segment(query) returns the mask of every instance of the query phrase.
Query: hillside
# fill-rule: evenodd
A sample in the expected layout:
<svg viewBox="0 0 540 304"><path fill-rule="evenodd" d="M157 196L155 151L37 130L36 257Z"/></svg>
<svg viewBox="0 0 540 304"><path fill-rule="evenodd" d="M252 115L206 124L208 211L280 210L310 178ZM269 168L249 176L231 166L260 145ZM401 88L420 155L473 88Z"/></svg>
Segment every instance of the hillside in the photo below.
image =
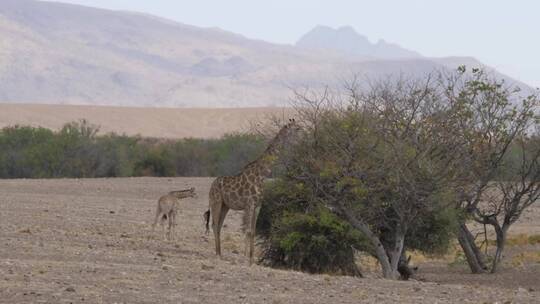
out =
<svg viewBox="0 0 540 304"><path fill-rule="evenodd" d="M419 53L405 49L395 44L388 43L383 40L379 40L378 42L373 44L364 36L357 33L353 28L345 26L335 29L325 26L318 26L304 35L297 41L296 46L307 49L328 49L337 51L348 55L357 56L362 56L374 58L389 59L417 58L422 56Z"/></svg>
<svg viewBox="0 0 540 304"><path fill-rule="evenodd" d="M28 0L1 0L0 6L0 103L30 103L166 107L236 107L285 105L291 95L291 87L307 86L318 89L327 84L335 85L354 74L366 75L371 77L391 73L403 73L417 75L446 66L438 60L422 57L416 53L385 42L369 45L369 54L339 51L319 44L316 49L303 46L281 45L250 39L215 28L201 28L183 24L144 14L91 8L69 4ZM361 39L351 28L345 28L349 36Z"/></svg>

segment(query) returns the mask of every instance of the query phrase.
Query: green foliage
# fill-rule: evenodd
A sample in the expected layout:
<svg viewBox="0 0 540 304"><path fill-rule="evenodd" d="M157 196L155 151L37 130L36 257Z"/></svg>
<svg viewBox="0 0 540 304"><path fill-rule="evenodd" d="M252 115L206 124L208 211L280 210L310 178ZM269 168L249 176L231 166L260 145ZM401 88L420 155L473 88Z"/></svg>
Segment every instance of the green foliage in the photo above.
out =
<svg viewBox="0 0 540 304"><path fill-rule="evenodd" d="M467 260L464 253L462 251L458 251L455 256L453 260L449 263L448 262L448 266L453 267L460 267L466 265L467 261Z"/></svg>
<svg viewBox="0 0 540 304"><path fill-rule="evenodd" d="M387 122L369 113L355 109L342 111L338 115L334 113L326 113L318 122L316 133L309 134L294 148L285 177L294 180L297 175L309 176L304 191L312 191L311 196L318 196L317 201L332 205L334 201L347 202L344 212L351 213L367 222L374 233L378 236L385 247L393 248L397 229L405 229L405 248L409 250L419 250L428 254L443 253L448 249L455 235L458 212L451 208L446 208L456 200L453 190L449 185L450 177L453 173L448 170L445 147L437 142L428 142L430 148L419 147L414 140L398 133L396 137L386 135L383 142L377 128ZM426 134L426 143L431 138L430 134ZM370 255L375 253L365 246ZM431 150L431 155L423 151Z"/></svg>
<svg viewBox="0 0 540 304"><path fill-rule="evenodd" d="M258 136L250 134L228 134L219 139L196 139L192 138L180 140L170 144L168 147L170 151L172 165L177 175L186 176L206 176L229 175L238 173L244 165L248 163L262 153L265 144L262 138Z"/></svg>
<svg viewBox="0 0 540 304"><path fill-rule="evenodd" d="M143 176L210 176L235 174L247 163L257 157L264 147L264 139L253 135L227 135L219 139L187 139L172 141L140 138L114 134L97 135L99 128L83 120L66 124L62 129L56 132L47 129L24 126L7 127L0 130L0 178L25 178L102 177Z"/></svg>
<svg viewBox="0 0 540 304"><path fill-rule="evenodd" d="M135 165L135 175L140 176L161 176L161 177L174 175L174 170L172 166L171 156L166 148L162 146L158 146L156 147L152 147L146 151L142 157Z"/></svg>
<svg viewBox="0 0 540 304"><path fill-rule="evenodd" d="M335 273L351 275L361 275L354 261L354 248L360 249L366 247L366 243L359 232L325 208L309 199L310 195L302 184L293 184L277 180L268 185L265 191L261 209L257 223L257 234L262 237L264 251L261 259L263 263L270 266L287 268L314 273Z"/></svg>
<svg viewBox="0 0 540 304"><path fill-rule="evenodd" d="M426 210L422 215L418 216L418 220L411 228L408 232L406 238L406 243L408 248L418 250L424 253L431 254L443 254L448 252L451 248L452 243L458 230L458 210L451 208L443 208L430 213Z"/></svg>

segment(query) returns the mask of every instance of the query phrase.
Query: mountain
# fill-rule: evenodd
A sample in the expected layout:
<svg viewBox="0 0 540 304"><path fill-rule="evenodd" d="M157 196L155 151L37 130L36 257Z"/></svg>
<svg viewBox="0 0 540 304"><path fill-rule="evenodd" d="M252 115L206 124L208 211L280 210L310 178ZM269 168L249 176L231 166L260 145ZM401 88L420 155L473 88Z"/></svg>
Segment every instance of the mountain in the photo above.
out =
<svg viewBox="0 0 540 304"><path fill-rule="evenodd" d="M324 47L325 38L317 39L319 30L315 30L311 40L321 42L316 49L306 47L308 39L296 46L275 44L251 39L215 28L199 28L144 14L100 9L61 3L26 0L0 0L0 103L28 103L176 107L233 107L286 105L291 95L291 88L300 87L321 88L327 85L337 85L344 79L356 74L372 77L394 73L421 74L447 65L444 60L421 57L417 53L383 42L373 45L349 28L338 29L338 39L343 50ZM351 52L343 52L350 43Z"/></svg>
<svg viewBox="0 0 540 304"><path fill-rule="evenodd" d="M359 34L351 27L347 26L335 29L325 26L318 26L304 35L297 41L296 46L307 49L330 49L350 55L386 59L418 58L422 56L419 53L405 49L395 44L390 44L381 39L373 45L366 37Z"/></svg>

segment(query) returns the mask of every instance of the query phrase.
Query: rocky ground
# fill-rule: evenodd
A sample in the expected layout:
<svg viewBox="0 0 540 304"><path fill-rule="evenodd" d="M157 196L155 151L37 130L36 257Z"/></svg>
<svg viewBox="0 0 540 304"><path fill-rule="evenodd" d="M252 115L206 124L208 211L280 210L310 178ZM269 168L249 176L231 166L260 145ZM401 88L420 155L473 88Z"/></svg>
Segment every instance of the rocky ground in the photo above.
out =
<svg viewBox="0 0 540 304"><path fill-rule="evenodd" d="M364 279L340 276L314 275L247 265L247 261L241 254L240 214L232 212L227 217L223 234L224 260L216 259L213 252L213 237L205 236L202 214L207 208L207 194L211 179L203 178L124 178L120 179L0 180L0 303L397 303L540 303L540 266L537 262L519 265L515 270L508 265L497 276L468 274L464 265L449 267L445 261L431 260L418 263L421 268L419 276L426 281L391 281L380 279L377 274L369 274ZM183 200L182 205L185 209L179 213L175 241L164 241L160 229L152 233L151 227L157 198L168 191L195 185L199 194L198 198ZM528 245L509 249L511 255L538 254L538 246ZM540 227L539 217L533 214L526 225Z"/></svg>

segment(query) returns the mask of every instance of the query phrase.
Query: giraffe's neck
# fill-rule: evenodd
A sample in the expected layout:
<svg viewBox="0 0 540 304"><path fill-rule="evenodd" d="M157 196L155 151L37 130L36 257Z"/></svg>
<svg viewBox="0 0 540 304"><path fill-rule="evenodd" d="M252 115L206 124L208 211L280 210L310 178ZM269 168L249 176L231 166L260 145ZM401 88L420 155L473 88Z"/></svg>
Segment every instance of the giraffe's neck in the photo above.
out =
<svg viewBox="0 0 540 304"><path fill-rule="evenodd" d="M168 194L170 194L179 199L181 199L186 198L191 196L191 191L189 190L183 190L179 191L172 191Z"/></svg>
<svg viewBox="0 0 540 304"><path fill-rule="evenodd" d="M281 145L282 137L281 133L280 133L271 141L266 149L260 157L245 167L242 174L246 174L249 176L257 176L260 180L270 176L273 164L276 162Z"/></svg>

